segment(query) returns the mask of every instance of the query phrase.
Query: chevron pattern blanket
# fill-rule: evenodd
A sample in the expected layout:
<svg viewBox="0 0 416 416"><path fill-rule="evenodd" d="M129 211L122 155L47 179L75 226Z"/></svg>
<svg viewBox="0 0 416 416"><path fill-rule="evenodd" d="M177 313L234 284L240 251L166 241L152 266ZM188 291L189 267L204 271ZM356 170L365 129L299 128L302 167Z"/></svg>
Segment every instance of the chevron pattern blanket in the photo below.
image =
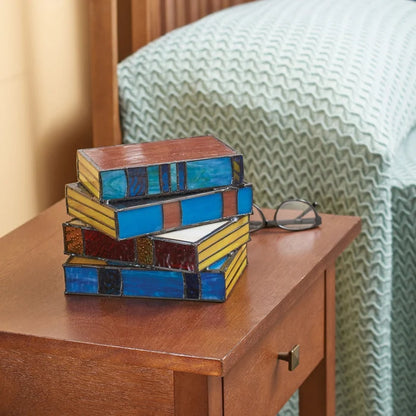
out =
<svg viewBox="0 0 416 416"><path fill-rule="evenodd" d="M416 3L405 0L262 0L224 10L171 33L143 48L119 64L118 72L123 136L126 143L205 134L214 134L245 154L246 178L255 185L255 199L258 204L274 207L282 200L294 196L319 201L322 212L357 215L363 218L363 233L337 263L337 415L414 415L416 406L416 221ZM294 414L294 403L283 409L282 414Z"/></svg>

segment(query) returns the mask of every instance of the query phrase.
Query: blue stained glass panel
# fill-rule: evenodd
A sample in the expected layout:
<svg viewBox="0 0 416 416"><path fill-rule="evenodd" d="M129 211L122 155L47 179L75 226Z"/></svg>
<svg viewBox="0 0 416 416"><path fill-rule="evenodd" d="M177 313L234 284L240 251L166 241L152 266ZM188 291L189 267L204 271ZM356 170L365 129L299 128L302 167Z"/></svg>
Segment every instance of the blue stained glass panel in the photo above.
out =
<svg viewBox="0 0 416 416"><path fill-rule="evenodd" d="M227 260L230 257L227 255L225 256L219 260L207 267L207 270L216 270L220 269Z"/></svg>
<svg viewBox="0 0 416 416"><path fill-rule="evenodd" d="M186 166L187 174L187 186L188 190L194 190L196 189L230 185L232 182L232 167L230 158L217 158L215 159L210 159L187 162Z"/></svg>
<svg viewBox="0 0 416 416"><path fill-rule="evenodd" d="M149 195L154 194L159 194L160 192L160 183L159 170L159 166L148 166L147 168L148 184L148 193Z"/></svg>
<svg viewBox="0 0 416 416"><path fill-rule="evenodd" d="M163 214L161 205L155 205L147 207L142 207L138 209L125 210L118 213L119 233L119 239L129 238L156 231L160 231L163 226Z"/></svg>
<svg viewBox="0 0 416 416"><path fill-rule="evenodd" d="M72 267L68 265L64 267L65 273L65 289L66 293L75 293L98 294L98 276L97 269L89 267Z"/></svg>
<svg viewBox="0 0 416 416"><path fill-rule="evenodd" d="M216 273L209 273L203 272L205 273L201 273L201 299L208 300L225 300L225 281L224 276L221 272L220 274Z"/></svg>
<svg viewBox="0 0 416 416"><path fill-rule="evenodd" d="M212 220L218 219L222 217L222 195L219 193L216 193L188 199L181 201L182 215L182 225L189 225Z"/></svg>
<svg viewBox="0 0 416 416"><path fill-rule="evenodd" d="M171 298L182 299L184 291L183 278L182 273L178 272L161 271L155 271L135 270L130 269L126 270L122 270L123 288L123 295L128 296L158 297L163 298Z"/></svg>
<svg viewBox="0 0 416 416"><path fill-rule="evenodd" d="M115 170L111 171L105 171L101 172L102 190L102 199L106 199L108 200L125 198L127 189L127 180L126 175L124 170Z"/></svg>
<svg viewBox="0 0 416 416"><path fill-rule="evenodd" d="M239 188L237 198L237 213L240 214L248 214L252 212L253 197L252 188L250 187L246 187L242 188Z"/></svg>

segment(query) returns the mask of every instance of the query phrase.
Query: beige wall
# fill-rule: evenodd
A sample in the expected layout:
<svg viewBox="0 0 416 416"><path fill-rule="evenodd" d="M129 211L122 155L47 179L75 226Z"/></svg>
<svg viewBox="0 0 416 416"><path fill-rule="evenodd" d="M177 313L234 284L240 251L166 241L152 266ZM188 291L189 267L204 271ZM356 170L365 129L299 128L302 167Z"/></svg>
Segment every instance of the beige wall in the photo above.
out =
<svg viewBox="0 0 416 416"><path fill-rule="evenodd" d="M91 146L91 134L89 90L87 0L0 0L0 176L1 180L0 235L5 234L64 196L64 184L75 180L75 148Z"/></svg>

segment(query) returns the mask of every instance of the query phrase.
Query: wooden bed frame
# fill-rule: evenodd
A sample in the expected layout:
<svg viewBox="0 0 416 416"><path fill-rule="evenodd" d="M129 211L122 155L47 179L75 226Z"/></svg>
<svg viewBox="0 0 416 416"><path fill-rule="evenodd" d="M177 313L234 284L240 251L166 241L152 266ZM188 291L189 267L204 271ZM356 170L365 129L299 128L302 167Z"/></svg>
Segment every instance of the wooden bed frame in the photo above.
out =
<svg viewBox="0 0 416 416"><path fill-rule="evenodd" d="M116 144L120 144L122 140L120 127L117 76L116 71L117 63L136 50L169 31L198 19L206 15L224 8L247 2L252 0L89 0L90 47L91 65L92 109L93 143L94 147Z"/></svg>

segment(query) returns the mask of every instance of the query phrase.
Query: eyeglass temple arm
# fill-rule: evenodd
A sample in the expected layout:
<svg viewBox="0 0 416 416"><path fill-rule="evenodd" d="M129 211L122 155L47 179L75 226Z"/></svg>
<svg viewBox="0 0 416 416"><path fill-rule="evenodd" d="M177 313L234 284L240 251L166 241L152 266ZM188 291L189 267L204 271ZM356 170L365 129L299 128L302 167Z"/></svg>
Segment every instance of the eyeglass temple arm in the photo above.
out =
<svg viewBox="0 0 416 416"><path fill-rule="evenodd" d="M312 204L308 206L305 210L296 217L296 219L302 218L304 216L312 210L318 205L316 202L313 202Z"/></svg>
<svg viewBox="0 0 416 416"><path fill-rule="evenodd" d="M265 227L267 228L279 226L299 224L313 224L320 225L321 223L321 218L322 217L319 216L312 218L297 218L299 217L292 219L280 220L274 221L276 220L269 220L265 222Z"/></svg>

